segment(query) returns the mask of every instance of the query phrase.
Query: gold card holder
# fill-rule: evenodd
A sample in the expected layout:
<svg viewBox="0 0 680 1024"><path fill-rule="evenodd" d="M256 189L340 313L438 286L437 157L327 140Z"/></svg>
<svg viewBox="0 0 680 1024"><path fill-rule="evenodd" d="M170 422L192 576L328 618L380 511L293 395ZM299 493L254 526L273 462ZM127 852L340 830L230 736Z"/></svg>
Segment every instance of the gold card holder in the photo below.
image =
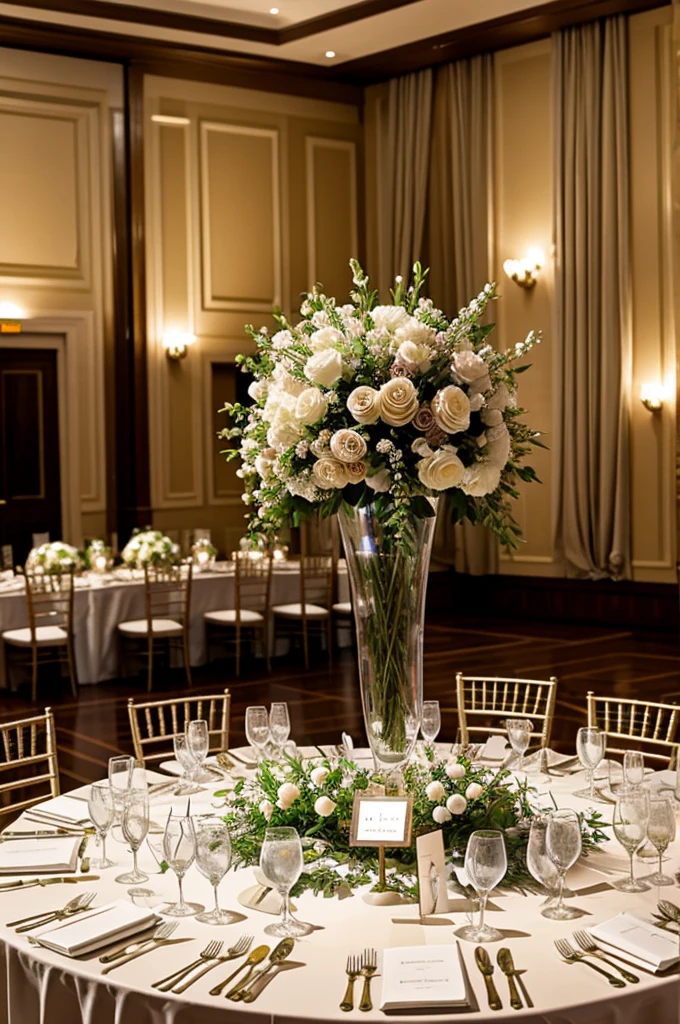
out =
<svg viewBox="0 0 680 1024"><path fill-rule="evenodd" d="M406 847L411 845L413 809L413 795L398 796L368 795L358 791L354 797L352 818L350 830L350 846L363 847L377 847L379 852L379 887L384 887L386 882L385 869L385 848Z"/></svg>

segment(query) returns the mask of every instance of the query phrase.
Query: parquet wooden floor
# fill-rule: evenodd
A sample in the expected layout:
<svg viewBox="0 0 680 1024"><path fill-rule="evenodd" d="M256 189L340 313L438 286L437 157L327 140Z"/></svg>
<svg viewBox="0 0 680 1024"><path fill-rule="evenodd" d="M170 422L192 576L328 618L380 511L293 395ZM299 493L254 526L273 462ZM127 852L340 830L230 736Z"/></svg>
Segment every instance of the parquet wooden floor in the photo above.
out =
<svg viewBox="0 0 680 1024"><path fill-rule="evenodd" d="M620 695L680 701L680 647L675 637L664 634L654 636L583 626L470 619L451 621L431 615L426 625L424 672L425 698L440 700L443 710L442 738L454 738L456 729L454 679L456 671L540 678L557 675L559 684L553 746L572 751L577 728L585 722L585 696L588 689ZM194 691L216 692L228 685L232 693L231 743L245 743L243 731L244 710L247 705L286 700L291 710L293 738L299 743L338 741L343 727L364 743L355 653L350 647L336 653L330 668L322 654L307 673L295 655L274 663L271 676L266 676L263 662L247 660L240 680L233 676L233 662L223 661L194 671ZM26 691L0 698L0 716L4 722L23 716L49 703L55 710L63 789L105 776L108 757L131 749L126 703L130 695L145 699L145 682L127 679L80 688L77 700L72 698L67 684L60 688L49 681L41 687L39 705L31 705ZM183 690L182 672L161 679L154 694L160 698Z"/></svg>

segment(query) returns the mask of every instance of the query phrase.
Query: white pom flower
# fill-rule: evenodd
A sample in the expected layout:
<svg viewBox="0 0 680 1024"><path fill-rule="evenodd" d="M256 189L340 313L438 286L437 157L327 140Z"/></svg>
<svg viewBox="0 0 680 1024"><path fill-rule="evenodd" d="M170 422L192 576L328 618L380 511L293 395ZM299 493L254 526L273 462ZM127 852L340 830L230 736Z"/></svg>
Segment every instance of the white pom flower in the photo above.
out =
<svg viewBox="0 0 680 1024"><path fill-rule="evenodd" d="M468 786L466 790L465 795L468 800L474 800L478 798L483 792L483 787L478 783L473 782Z"/></svg>
<svg viewBox="0 0 680 1024"><path fill-rule="evenodd" d="M438 781L431 781L426 788L426 795L429 800L435 802L439 802L443 800L445 796L445 790L443 785Z"/></svg>
<svg viewBox="0 0 680 1024"><path fill-rule="evenodd" d="M322 766L315 767L310 774L311 780L315 786L319 787L324 784L330 773L328 769Z"/></svg>
<svg viewBox="0 0 680 1024"><path fill-rule="evenodd" d="M437 806L433 809L432 816L436 824L444 824L451 820L452 816L449 810L443 806Z"/></svg>
<svg viewBox="0 0 680 1024"><path fill-rule="evenodd" d="M454 794L447 799L446 806L449 811L452 815L459 815L463 814L467 806L467 800L461 794Z"/></svg>
<svg viewBox="0 0 680 1024"><path fill-rule="evenodd" d="M454 780L460 779L465 776L466 772L465 766L457 762L451 762L446 765L445 771L448 778Z"/></svg>
<svg viewBox="0 0 680 1024"><path fill-rule="evenodd" d="M323 817L327 817L332 814L336 807L336 803L327 796L321 796L316 801L314 805L314 809L317 814Z"/></svg>
<svg viewBox="0 0 680 1024"><path fill-rule="evenodd" d="M260 811L268 822L271 818L274 810L274 805L270 801L265 799L266 800L262 800L258 806L259 811Z"/></svg>
<svg viewBox="0 0 680 1024"><path fill-rule="evenodd" d="M332 348L315 353L306 361L304 369L305 374L310 381L325 387L330 387L337 382L342 375L343 366L340 352Z"/></svg>
<svg viewBox="0 0 680 1024"><path fill-rule="evenodd" d="M300 790L295 784L289 782L281 784L277 791L278 798L276 804L281 810L288 810L292 805L300 796Z"/></svg>

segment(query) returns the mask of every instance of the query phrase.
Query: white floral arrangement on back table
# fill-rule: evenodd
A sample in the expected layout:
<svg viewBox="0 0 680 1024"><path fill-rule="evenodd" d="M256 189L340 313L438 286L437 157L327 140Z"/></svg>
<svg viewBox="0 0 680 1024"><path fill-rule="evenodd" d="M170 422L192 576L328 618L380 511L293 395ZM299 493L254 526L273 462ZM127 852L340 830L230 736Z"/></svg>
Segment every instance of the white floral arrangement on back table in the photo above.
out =
<svg viewBox="0 0 680 1024"><path fill-rule="evenodd" d="M145 529L147 530L134 532L132 536L121 553L122 562L130 568L142 568L153 565L160 567L178 564L180 560L180 549L178 544L158 530Z"/></svg>
<svg viewBox="0 0 680 1024"><path fill-rule="evenodd" d="M495 350L487 340L494 326L481 323L488 304L495 296L495 285L489 284L451 320L421 293L427 272L416 262L410 287L397 277L390 305L379 305L360 264L351 260L355 288L350 303L340 306L316 289L304 299L297 327L277 314L278 332L248 330L257 345L257 355L238 357L243 369L255 375L248 391L255 405L226 405L236 424L221 436L240 438L240 446L226 455L242 458L243 500L251 506L250 532L270 534L317 511L330 516L345 502L358 507L374 502L385 523L399 531L410 518L433 515L430 497L448 493L453 521L467 520L489 526L507 546L517 547L520 530L512 516L510 499L517 496L517 480L537 480L534 469L520 463L540 437L523 422L516 398L516 375L528 367L516 364L541 338L533 332L505 353Z"/></svg>
<svg viewBox="0 0 680 1024"><path fill-rule="evenodd" d="M84 564L81 552L76 548L62 541L56 541L43 544L29 552L25 565L25 572L43 572L49 574L55 574L71 571L78 572L83 568Z"/></svg>

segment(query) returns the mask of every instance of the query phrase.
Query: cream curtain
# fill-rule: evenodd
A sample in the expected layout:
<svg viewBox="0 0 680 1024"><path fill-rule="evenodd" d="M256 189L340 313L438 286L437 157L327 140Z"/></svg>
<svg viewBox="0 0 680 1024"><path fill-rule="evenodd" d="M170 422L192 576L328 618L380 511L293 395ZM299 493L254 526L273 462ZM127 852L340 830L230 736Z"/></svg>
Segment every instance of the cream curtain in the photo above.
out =
<svg viewBox="0 0 680 1024"><path fill-rule="evenodd" d="M487 55L446 65L437 74L434 93L433 133L428 212L428 261L431 267L430 290L437 304L450 313L467 304L490 278L492 260L493 204L493 58ZM442 501L433 555L436 561L455 565L459 571L480 574L497 571L497 542L486 528L465 523L453 528L449 522L448 511Z"/></svg>
<svg viewBox="0 0 680 1024"><path fill-rule="evenodd" d="M630 576L629 421L631 362L631 313L627 101L628 86L626 20L619 17L554 34L553 39L554 165L555 169L554 228L556 250L554 363L556 372L554 545L567 575L593 578Z"/></svg>

